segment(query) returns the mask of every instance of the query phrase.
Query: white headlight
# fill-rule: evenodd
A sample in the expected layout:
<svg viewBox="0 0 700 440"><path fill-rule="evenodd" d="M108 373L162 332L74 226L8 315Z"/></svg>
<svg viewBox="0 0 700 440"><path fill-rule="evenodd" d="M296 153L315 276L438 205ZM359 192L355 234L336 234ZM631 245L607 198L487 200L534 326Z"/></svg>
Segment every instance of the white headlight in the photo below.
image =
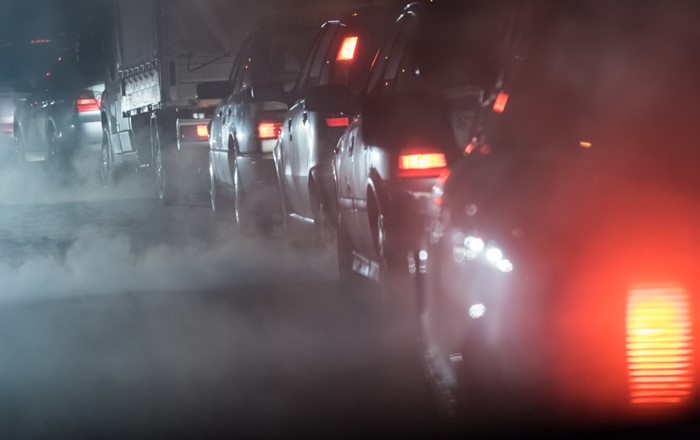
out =
<svg viewBox="0 0 700 440"><path fill-rule="evenodd" d="M497 263L499 261L503 258L503 252L499 249L494 247L489 249L488 250L486 254L487 259L491 262L493 263Z"/></svg>
<svg viewBox="0 0 700 440"><path fill-rule="evenodd" d="M483 240L477 237L470 236L465 239L465 247L466 247L470 250L477 253L483 251L484 247L485 249L485 244Z"/></svg>

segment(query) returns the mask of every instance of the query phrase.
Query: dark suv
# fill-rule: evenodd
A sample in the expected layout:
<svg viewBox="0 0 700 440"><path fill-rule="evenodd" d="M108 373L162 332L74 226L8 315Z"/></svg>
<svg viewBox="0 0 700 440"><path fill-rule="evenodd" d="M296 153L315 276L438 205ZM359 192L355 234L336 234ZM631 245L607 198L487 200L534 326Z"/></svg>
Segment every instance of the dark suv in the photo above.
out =
<svg viewBox="0 0 700 440"><path fill-rule="evenodd" d="M367 78L373 58L389 26L395 17L395 11L382 8L368 8L356 11L341 20L331 20L323 24L304 63L294 91L297 98L284 118L284 124L275 153L276 166L279 179L286 222L300 222L315 226L321 233L328 230L328 226L334 226L337 210L331 163L337 141L348 125L355 110L352 106L353 96L359 93ZM337 92L342 90L346 106L328 110L321 108L327 99L338 99Z"/></svg>
<svg viewBox="0 0 700 440"><path fill-rule="evenodd" d="M418 235L431 189L441 175L446 173L470 144L476 143L481 124L500 108L493 108L497 95L503 97L502 78L498 65L503 49L510 43L508 3L480 2L443 2L436 4L410 4L401 14L373 64L361 101L361 111L339 140L333 164L339 211L337 233L340 278L349 283L359 274L378 281L385 295L393 282L392 273L406 265L406 252L412 249L412 239ZM341 103L328 101L329 108Z"/></svg>
<svg viewBox="0 0 700 440"><path fill-rule="evenodd" d="M263 222L268 225L280 211L276 177L272 155L288 106L291 89L297 77L303 55L308 50L315 28L289 23L265 22L249 33L242 44L235 61L228 82L222 85L228 95L217 108L210 124L210 155L211 201L212 210L218 218L230 218L239 223Z"/></svg>
<svg viewBox="0 0 700 440"><path fill-rule="evenodd" d="M484 128L479 145L465 150L466 158L432 192L427 226L412 264L422 294L421 351L439 400L471 434L478 425L491 432L514 417L539 424L566 423L589 427L599 423L619 426L641 423L640 434L657 421L681 420L682 415L697 416L697 365L692 362L697 345L690 330L697 325L700 252L700 194L698 182L700 159L697 103L700 99L699 67L694 56L699 35L694 24L699 19L680 3L619 1L562 0L548 3L528 20L529 29L504 59L504 87L510 96L499 117Z"/></svg>
<svg viewBox="0 0 700 440"><path fill-rule="evenodd" d="M80 43L71 48L59 51L53 58L33 89L19 83L16 88L17 92L29 93L28 98L17 107L15 114L15 136L18 142L19 157L23 160L45 160L52 168L65 169L72 165L74 160L81 158L89 158L89 163L90 171L94 171L99 156L102 136L99 108L104 85L103 73L104 69L101 47L98 39L91 40L83 36Z"/></svg>

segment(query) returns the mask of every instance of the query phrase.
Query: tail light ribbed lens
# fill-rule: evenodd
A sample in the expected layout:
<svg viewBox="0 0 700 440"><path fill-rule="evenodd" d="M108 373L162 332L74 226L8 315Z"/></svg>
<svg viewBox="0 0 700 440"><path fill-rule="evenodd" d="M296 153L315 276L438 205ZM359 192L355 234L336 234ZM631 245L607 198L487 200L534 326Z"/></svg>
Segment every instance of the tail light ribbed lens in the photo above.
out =
<svg viewBox="0 0 700 440"><path fill-rule="evenodd" d="M690 302L688 292L680 287L659 287L657 288L637 288L629 291L627 306L627 351L630 398L631 403L637 405L665 405L682 404L690 399L694 389L693 339L690 312Z"/></svg>

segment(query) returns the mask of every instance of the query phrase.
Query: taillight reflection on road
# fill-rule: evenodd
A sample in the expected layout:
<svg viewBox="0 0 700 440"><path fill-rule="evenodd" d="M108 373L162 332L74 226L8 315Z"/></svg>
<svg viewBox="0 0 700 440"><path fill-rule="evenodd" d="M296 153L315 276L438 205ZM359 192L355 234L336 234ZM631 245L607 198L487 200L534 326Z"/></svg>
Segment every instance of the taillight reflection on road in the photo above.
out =
<svg viewBox="0 0 700 440"><path fill-rule="evenodd" d="M693 350L693 340L688 292L680 287L657 287L655 288L637 288L629 291L627 305L627 350L630 402L635 405L671 405L684 403L690 399L694 385Z"/></svg>

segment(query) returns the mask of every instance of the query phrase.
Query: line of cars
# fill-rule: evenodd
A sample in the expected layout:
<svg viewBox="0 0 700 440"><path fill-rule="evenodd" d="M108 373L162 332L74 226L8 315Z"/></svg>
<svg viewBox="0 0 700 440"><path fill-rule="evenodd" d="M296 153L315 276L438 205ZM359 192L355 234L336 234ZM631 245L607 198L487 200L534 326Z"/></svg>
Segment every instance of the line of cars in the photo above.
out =
<svg viewBox="0 0 700 440"><path fill-rule="evenodd" d="M650 3L642 7L625 1L412 2L368 39L350 20L328 21L317 35L288 98L270 121L271 138L276 135L276 146L258 147L271 169L271 152L280 198L264 200L281 212L286 225L307 224L319 238L329 229L336 229L339 274L344 285L355 286L360 277L375 281L387 307L399 309L415 327L419 351L437 400L449 419L489 430L514 417L543 422L634 423L697 414L696 323L700 236L698 233L698 131L693 124L697 116L698 66L691 61L698 34L690 23L698 17L696 7L686 2ZM213 183L229 182L228 190L240 201L249 190L233 178L223 177L218 164L212 168ZM212 161L223 143L216 115L212 122ZM262 139L262 120L254 120L248 129ZM212 207L217 210L220 202L212 186ZM226 175L243 175L242 163ZM229 148L239 148L236 136L230 137Z"/></svg>
<svg viewBox="0 0 700 440"><path fill-rule="evenodd" d="M101 103L98 84L77 86L67 101L74 117L100 116L100 170L106 187L124 164L153 169L161 200L176 200L183 169L207 177L212 213L241 227L269 230L281 221L291 238L299 228L324 245L335 235L340 279L350 294L372 281L391 317L408 320L438 405L452 421L492 429L509 417L620 423L697 413L697 343L692 330L698 316L699 217L697 128L698 67L692 60L698 42L696 6L682 0L638 5L631 1L574 0L444 1L415 2L398 9L374 7L356 10L315 27L291 17L260 24L247 34L230 67L217 53L188 51L174 31L166 58L155 58L113 36L108 39L119 58L109 64L108 89ZM71 143L67 129L39 130L48 159ZM14 121L24 127L30 107L45 108L32 97ZM134 0L117 3L124 17L141 10ZM58 66L43 81L60 79ZM60 66L79 55L72 51ZM14 134L24 142L21 126Z"/></svg>

